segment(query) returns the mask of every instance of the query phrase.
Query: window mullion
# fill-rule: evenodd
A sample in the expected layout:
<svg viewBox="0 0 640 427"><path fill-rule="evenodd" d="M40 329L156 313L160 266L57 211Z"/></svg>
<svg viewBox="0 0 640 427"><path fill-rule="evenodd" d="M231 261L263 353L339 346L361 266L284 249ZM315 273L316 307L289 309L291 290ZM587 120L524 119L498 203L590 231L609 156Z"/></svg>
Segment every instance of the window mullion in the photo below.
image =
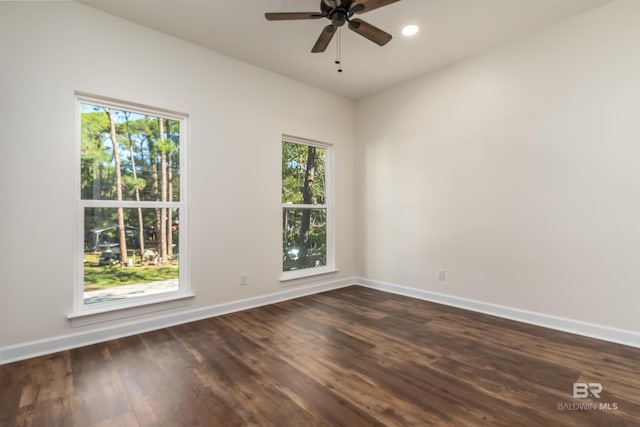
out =
<svg viewBox="0 0 640 427"><path fill-rule="evenodd" d="M80 201L80 205L84 207L103 208L115 208L119 207L128 208L179 208L183 207L183 202L143 201L136 201L126 200L122 201L108 200L90 200L84 199Z"/></svg>
<svg viewBox="0 0 640 427"><path fill-rule="evenodd" d="M329 205L325 204L290 204L286 203L282 205L284 209L288 209L286 208L293 209L327 209Z"/></svg>

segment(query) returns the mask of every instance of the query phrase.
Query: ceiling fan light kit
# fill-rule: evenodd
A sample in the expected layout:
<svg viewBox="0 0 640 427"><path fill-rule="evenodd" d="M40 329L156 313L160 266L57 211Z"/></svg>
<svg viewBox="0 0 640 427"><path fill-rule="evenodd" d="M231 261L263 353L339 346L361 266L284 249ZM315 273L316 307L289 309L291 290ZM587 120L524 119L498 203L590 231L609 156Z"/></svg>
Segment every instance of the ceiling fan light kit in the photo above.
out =
<svg viewBox="0 0 640 427"><path fill-rule="evenodd" d="M353 15L358 14L362 14L370 11L396 2L401 0L321 0L320 5L320 12L279 12L265 13L265 18L270 21L293 20L303 20L325 18L332 22L325 26L311 51L313 53L317 53L324 52L327 48L337 30L346 24L350 30L381 46L386 44L393 38L390 34L358 18L352 19Z"/></svg>

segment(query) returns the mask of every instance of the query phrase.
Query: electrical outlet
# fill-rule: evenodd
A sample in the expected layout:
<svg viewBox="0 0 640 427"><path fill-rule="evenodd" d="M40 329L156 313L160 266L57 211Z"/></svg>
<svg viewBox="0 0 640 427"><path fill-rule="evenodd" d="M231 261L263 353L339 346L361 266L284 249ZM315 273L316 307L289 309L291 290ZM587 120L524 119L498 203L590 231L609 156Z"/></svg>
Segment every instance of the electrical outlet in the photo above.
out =
<svg viewBox="0 0 640 427"><path fill-rule="evenodd" d="M241 273L240 276L240 284L241 286L245 286L248 285L247 273Z"/></svg>
<svg viewBox="0 0 640 427"><path fill-rule="evenodd" d="M438 269L437 270L437 277L438 281L445 281L445 270L444 268L440 268Z"/></svg>

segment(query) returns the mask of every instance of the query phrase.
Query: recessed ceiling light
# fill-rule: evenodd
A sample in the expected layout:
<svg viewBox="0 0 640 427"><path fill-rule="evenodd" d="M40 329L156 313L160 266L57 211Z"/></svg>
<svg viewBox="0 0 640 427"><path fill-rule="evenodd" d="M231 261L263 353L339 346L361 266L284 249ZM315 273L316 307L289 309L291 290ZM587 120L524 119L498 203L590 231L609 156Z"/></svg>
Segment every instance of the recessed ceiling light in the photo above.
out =
<svg viewBox="0 0 640 427"><path fill-rule="evenodd" d="M416 25L406 25L402 30L402 34L407 37L412 36L418 33L419 31L419 27Z"/></svg>

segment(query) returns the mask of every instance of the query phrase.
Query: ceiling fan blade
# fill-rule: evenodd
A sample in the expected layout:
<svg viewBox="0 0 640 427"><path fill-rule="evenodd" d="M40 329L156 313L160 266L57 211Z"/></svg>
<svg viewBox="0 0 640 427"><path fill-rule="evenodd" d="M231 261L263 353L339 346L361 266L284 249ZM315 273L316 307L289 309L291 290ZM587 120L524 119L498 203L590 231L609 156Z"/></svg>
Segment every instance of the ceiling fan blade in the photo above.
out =
<svg viewBox="0 0 640 427"><path fill-rule="evenodd" d="M311 51L313 53L318 53L323 52L326 50L336 31L336 27L330 24L325 27L316 42Z"/></svg>
<svg viewBox="0 0 640 427"><path fill-rule="evenodd" d="M351 10L359 14L367 12L396 2L401 0L357 0L352 3Z"/></svg>
<svg viewBox="0 0 640 427"><path fill-rule="evenodd" d="M273 13L265 13L265 18L270 21L291 20L316 19L324 17L320 12L275 12Z"/></svg>
<svg viewBox="0 0 640 427"><path fill-rule="evenodd" d="M349 21L349 28L353 31L375 43L381 46L383 46L387 43L392 39L392 35L360 19L356 18Z"/></svg>

